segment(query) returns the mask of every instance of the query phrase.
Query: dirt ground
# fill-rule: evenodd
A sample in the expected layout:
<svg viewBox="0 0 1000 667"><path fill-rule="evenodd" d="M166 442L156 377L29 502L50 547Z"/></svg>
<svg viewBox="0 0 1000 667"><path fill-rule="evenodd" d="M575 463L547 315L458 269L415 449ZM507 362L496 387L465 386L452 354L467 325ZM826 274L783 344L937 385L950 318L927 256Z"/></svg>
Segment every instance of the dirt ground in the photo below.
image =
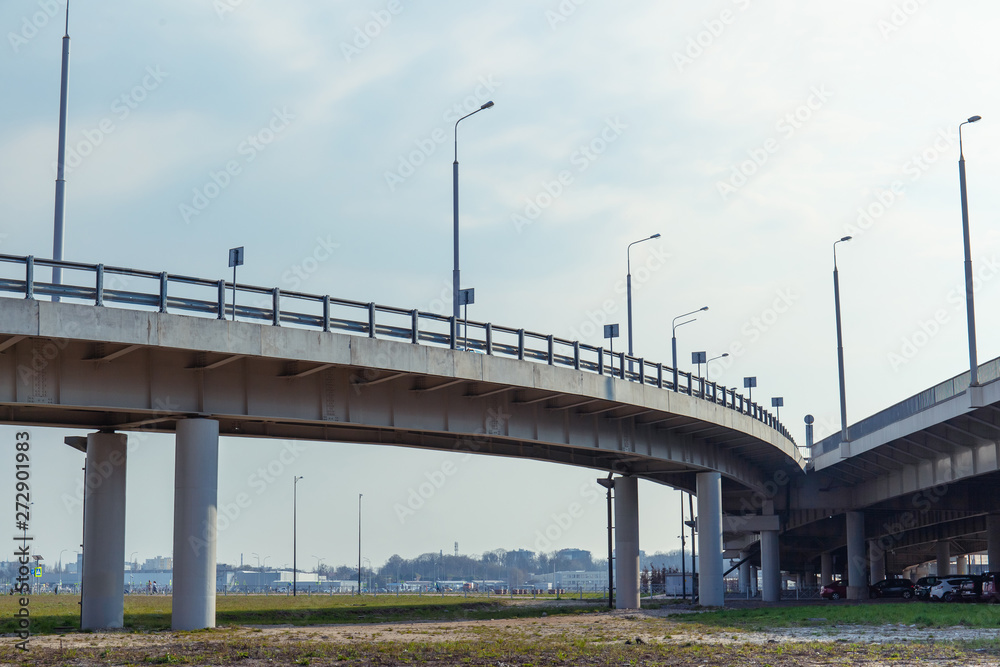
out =
<svg viewBox="0 0 1000 667"><path fill-rule="evenodd" d="M928 629L898 626L871 627L824 625L819 619L814 627L776 630L772 632L735 632L677 622L677 609L617 611L570 615L542 615L537 617L502 620L311 626L248 626L193 633L158 632L145 634L117 632L32 637L28 655L7 650L0 653L0 664L74 665L143 664L234 664L248 666L286 664L341 665L352 664L491 665L499 667L534 664L584 665L625 664L652 665L737 665L864 664L874 667L881 664L998 665L1000 656L974 649L954 650L941 642L997 639L998 631L966 628ZM588 652L569 657L561 647L586 644ZM496 654L477 652L476 646L506 647ZM621 663L622 649L638 651ZM943 650L927 650L927 646L944 646ZM5 639L6 649L17 640Z"/></svg>

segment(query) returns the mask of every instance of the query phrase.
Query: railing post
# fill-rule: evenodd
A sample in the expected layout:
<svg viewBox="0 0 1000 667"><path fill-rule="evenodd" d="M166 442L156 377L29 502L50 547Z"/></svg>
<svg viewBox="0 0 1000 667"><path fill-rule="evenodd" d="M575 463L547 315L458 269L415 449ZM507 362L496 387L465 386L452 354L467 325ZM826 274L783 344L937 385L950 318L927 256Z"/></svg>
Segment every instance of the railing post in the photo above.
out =
<svg viewBox="0 0 1000 667"><path fill-rule="evenodd" d="M322 316L323 322L323 332L330 332L330 311L331 299L329 295L324 295L322 303L323 312Z"/></svg>
<svg viewBox="0 0 1000 667"><path fill-rule="evenodd" d="M26 270L25 293L25 298L32 300L34 299L34 257L30 255L26 257Z"/></svg>
<svg viewBox="0 0 1000 667"><path fill-rule="evenodd" d="M645 374L644 359L640 358L638 362L638 380L641 385L645 385Z"/></svg>
<svg viewBox="0 0 1000 667"><path fill-rule="evenodd" d="M272 326L280 326L280 295L281 293L280 288L276 287L272 289Z"/></svg>
<svg viewBox="0 0 1000 667"><path fill-rule="evenodd" d="M411 344L418 344L419 338L419 315L418 310L415 309L411 311Z"/></svg>
<svg viewBox="0 0 1000 667"><path fill-rule="evenodd" d="M603 361L604 352L603 347L598 348L598 360L597 364L598 368L598 373L602 375L604 374L604 359Z"/></svg>
<svg viewBox="0 0 1000 667"><path fill-rule="evenodd" d="M625 378L625 352L623 351L619 353L620 373L620 378L624 380Z"/></svg>
<svg viewBox="0 0 1000 667"><path fill-rule="evenodd" d="M218 294L217 297L217 319L221 320L225 319L225 279L220 279L217 283Z"/></svg>
<svg viewBox="0 0 1000 667"><path fill-rule="evenodd" d="M492 327L492 323L486 323L485 328L485 353L488 355L493 355Z"/></svg>
<svg viewBox="0 0 1000 667"><path fill-rule="evenodd" d="M525 344L525 333L524 329L518 329L518 360L524 360Z"/></svg>
<svg viewBox="0 0 1000 667"><path fill-rule="evenodd" d="M370 302L368 305L368 317L369 321L368 326L368 338L376 338L376 327L375 320L376 310L376 306L374 302Z"/></svg>
<svg viewBox="0 0 1000 667"><path fill-rule="evenodd" d="M574 366L575 370L580 370L580 346L579 341L574 341L573 345L574 351Z"/></svg>
<svg viewBox="0 0 1000 667"><path fill-rule="evenodd" d="M95 306L104 306L104 265L98 263L96 273L95 296Z"/></svg>
<svg viewBox="0 0 1000 667"><path fill-rule="evenodd" d="M663 368L662 363L656 363L657 371L657 388L662 389L663 387Z"/></svg>
<svg viewBox="0 0 1000 667"><path fill-rule="evenodd" d="M168 276L167 272L160 272L159 312L163 313L167 313L167 300L168 280Z"/></svg>
<svg viewBox="0 0 1000 667"><path fill-rule="evenodd" d="M454 350L457 349L457 327L458 325L457 320L453 314L449 319L450 325L450 349Z"/></svg>
<svg viewBox="0 0 1000 667"><path fill-rule="evenodd" d="M551 334L547 336L547 348L548 346L547 359L548 365L554 365L554 336Z"/></svg>

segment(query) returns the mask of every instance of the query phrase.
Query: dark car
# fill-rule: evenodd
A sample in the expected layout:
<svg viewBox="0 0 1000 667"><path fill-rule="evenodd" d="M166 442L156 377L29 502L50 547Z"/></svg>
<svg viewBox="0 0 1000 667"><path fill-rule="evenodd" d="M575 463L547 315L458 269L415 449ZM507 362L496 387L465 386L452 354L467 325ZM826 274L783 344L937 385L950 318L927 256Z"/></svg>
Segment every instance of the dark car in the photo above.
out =
<svg viewBox="0 0 1000 667"><path fill-rule="evenodd" d="M941 578L936 576L928 576L916 580L914 592L916 598L925 601L929 600L929 595L930 589L941 581Z"/></svg>
<svg viewBox="0 0 1000 667"><path fill-rule="evenodd" d="M914 596L915 586L913 582L908 579L902 578L893 578L880 581L870 586L870 595L872 598L889 597L900 597L904 599L909 599Z"/></svg>
<svg viewBox="0 0 1000 667"><path fill-rule="evenodd" d="M821 597L827 599L838 600L846 597L846 585L840 582L831 582L823 587L821 593Z"/></svg>

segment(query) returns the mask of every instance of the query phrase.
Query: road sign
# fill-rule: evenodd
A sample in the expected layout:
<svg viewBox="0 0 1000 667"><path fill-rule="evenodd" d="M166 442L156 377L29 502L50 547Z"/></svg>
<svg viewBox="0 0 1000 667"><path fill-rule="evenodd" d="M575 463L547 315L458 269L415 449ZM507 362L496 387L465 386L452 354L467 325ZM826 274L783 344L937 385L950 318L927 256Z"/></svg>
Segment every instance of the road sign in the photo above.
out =
<svg viewBox="0 0 1000 667"><path fill-rule="evenodd" d="M701 364L706 363L707 354L704 350L699 352L692 352L692 364Z"/></svg>
<svg viewBox="0 0 1000 667"><path fill-rule="evenodd" d="M240 247L229 249L229 267L234 267L244 265L244 247Z"/></svg>
<svg viewBox="0 0 1000 667"><path fill-rule="evenodd" d="M43 570L43 566L38 566L34 568L34 575L37 579L38 578L42 577Z"/></svg>
<svg viewBox="0 0 1000 667"><path fill-rule="evenodd" d="M471 305L475 303L475 288L468 288L466 289L461 289L459 292L459 305Z"/></svg>
<svg viewBox="0 0 1000 667"><path fill-rule="evenodd" d="M619 324L609 324L604 326L604 338L615 338L619 337Z"/></svg>

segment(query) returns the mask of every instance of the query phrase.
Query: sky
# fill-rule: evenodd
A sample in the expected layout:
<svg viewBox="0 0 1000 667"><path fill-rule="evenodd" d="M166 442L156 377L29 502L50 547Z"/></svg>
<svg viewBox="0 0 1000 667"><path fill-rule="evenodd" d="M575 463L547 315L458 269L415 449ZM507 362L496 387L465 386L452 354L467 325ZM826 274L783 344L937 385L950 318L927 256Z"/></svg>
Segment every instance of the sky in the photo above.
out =
<svg viewBox="0 0 1000 667"><path fill-rule="evenodd" d="M256 0L112 1L72 5L65 259L219 279L229 277L228 248L246 247L239 282L444 313L451 310L453 133L456 119L491 100L496 104L460 125L462 282L477 291L468 317L600 345L603 323L625 323L624 275L632 266L635 354L669 363L672 318L706 305L710 308L677 332L681 369L694 351L730 355L711 364L709 378L731 387L757 376L756 401L783 396L782 420L802 444L804 415L815 415L818 439L839 429L832 244L846 234L854 240L838 246L849 420L855 421L967 369L957 127L973 114L984 120L964 127L981 361L1000 356L1000 279L998 208L1000 93L993 84L1000 58L994 44L1000 8L984 1L855 0L827 3L757 0L590 2L583 0L413 3L403 0L262 3ZM299 567L357 562L358 494L363 497L363 555L376 567L394 553L409 557L428 552L479 554L495 548L605 550L605 508L594 470L523 461L340 443L300 443L224 438L220 450L218 561L291 565L293 478L298 474ZM0 254L51 257L63 4L58 0L7 0L0 7L0 229ZM36 547L51 562L79 551L82 454L61 444L70 431L33 428ZM128 465L127 560L170 554L172 541L173 451L171 436L133 435ZM649 552L679 548L678 493L650 482L640 483L641 548ZM413 514L404 513L410 493L450 464L456 469ZM240 492L253 501L225 514ZM2 427L0 441L14 442L15 427ZM2 480L0 494L14 496L12 479Z"/></svg>

